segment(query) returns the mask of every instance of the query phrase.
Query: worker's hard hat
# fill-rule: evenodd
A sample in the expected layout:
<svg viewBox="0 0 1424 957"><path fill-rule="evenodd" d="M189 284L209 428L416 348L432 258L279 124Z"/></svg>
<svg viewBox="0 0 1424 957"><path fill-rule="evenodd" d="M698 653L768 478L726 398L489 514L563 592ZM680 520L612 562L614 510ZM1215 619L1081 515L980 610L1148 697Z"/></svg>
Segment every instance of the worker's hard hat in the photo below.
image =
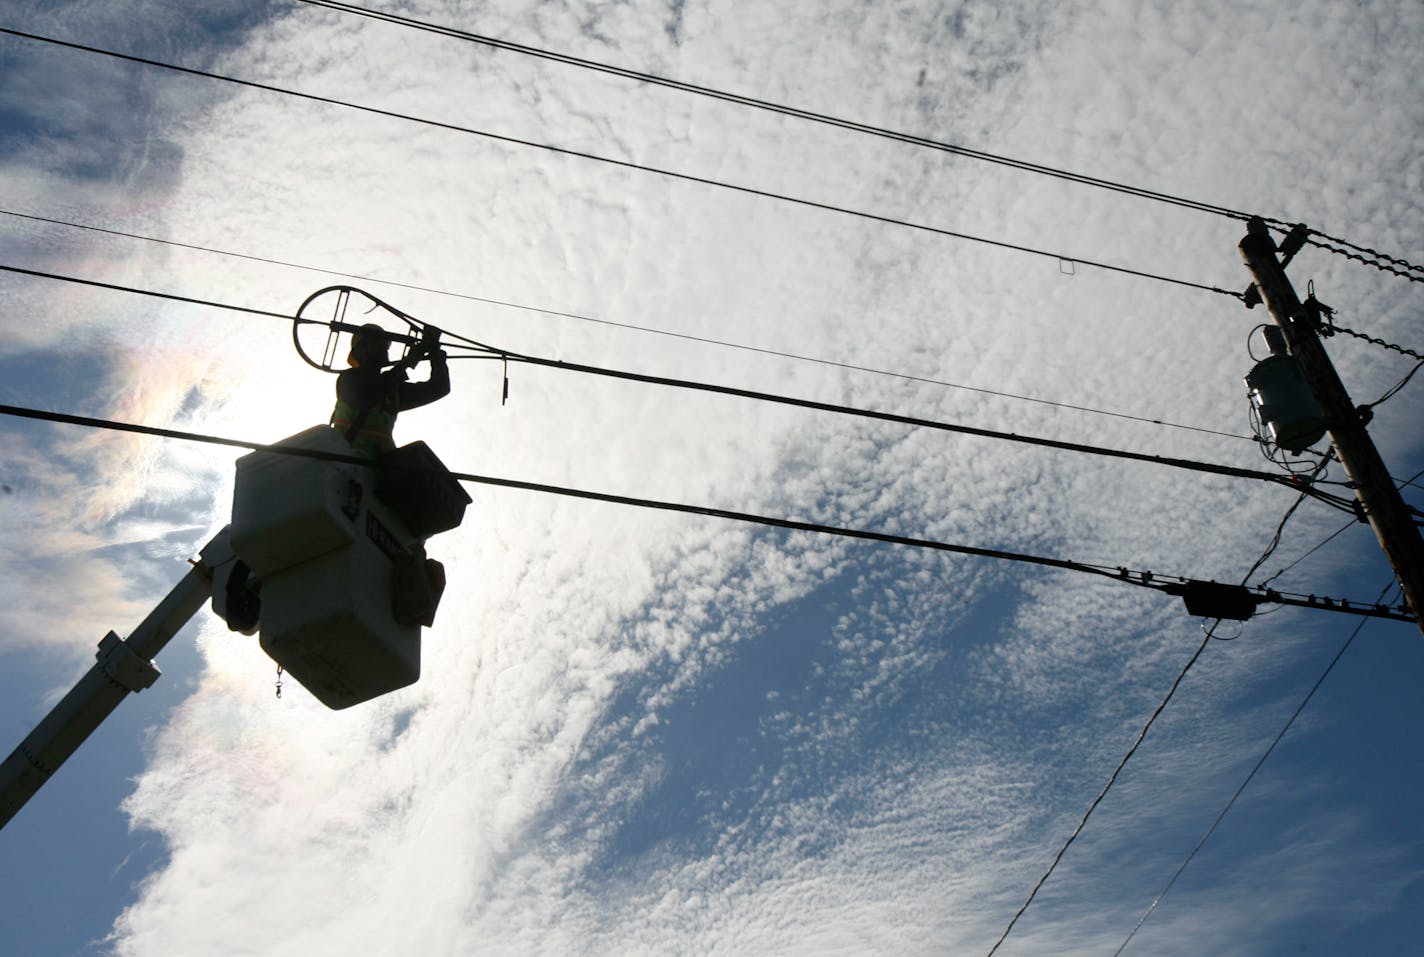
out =
<svg viewBox="0 0 1424 957"><path fill-rule="evenodd" d="M363 361L383 361L389 358L390 339L384 328L375 323L362 324L358 331L353 334L348 360L348 364L354 367L361 365Z"/></svg>

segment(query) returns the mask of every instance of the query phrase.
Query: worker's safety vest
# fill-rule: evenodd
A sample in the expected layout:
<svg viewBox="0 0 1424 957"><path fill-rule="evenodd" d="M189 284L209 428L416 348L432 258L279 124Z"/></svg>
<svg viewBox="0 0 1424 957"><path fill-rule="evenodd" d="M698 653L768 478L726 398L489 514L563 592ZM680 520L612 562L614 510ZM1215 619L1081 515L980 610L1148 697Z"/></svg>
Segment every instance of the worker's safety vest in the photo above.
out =
<svg viewBox="0 0 1424 957"><path fill-rule="evenodd" d="M379 405L363 410L338 398L331 419L331 425L345 436L356 452L375 458L395 449L393 431L397 416L395 395L388 395Z"/></svg>

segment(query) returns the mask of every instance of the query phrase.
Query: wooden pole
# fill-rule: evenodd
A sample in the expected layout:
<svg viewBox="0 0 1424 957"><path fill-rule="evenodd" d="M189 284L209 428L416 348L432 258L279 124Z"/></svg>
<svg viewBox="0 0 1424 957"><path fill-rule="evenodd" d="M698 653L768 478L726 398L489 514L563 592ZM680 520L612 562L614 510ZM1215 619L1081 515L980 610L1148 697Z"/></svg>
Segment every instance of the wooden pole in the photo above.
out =
<svg viewBox="0 0 1424 957"><path fill-rule="evenodd" d="M1355 487L1356 495L1382 548L1402 586L1406 601L1424 634L1424 539L1369 435L1361 417L1340 380L1318 336L1316 310L1300 302L1277 257L1277 248L1264 221L1253 217L1239 248L1262 299L1285 335L1291 354L1296 357L1326 416L1335 453Z"/></svg>

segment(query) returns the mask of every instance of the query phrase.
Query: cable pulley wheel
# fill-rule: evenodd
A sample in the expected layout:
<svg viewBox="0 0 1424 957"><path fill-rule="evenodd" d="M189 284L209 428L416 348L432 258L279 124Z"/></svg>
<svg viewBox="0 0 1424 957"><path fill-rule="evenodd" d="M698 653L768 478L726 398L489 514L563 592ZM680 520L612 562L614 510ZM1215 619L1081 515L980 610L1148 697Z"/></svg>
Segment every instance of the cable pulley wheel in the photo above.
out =
<svg viewBox="0 0 1424 957"><path fill-rule="evenodd" d="M426 324L364 290L349 285L333 285L318 290L304 299L293 320L293 344L300 357L309 365L324 372L337 373L346 368L351 336L371 325L379 326L384 338L403 347L402 362L419 348L426 333ZM405 332L392 332L387 325L404 324Z"/></svg>

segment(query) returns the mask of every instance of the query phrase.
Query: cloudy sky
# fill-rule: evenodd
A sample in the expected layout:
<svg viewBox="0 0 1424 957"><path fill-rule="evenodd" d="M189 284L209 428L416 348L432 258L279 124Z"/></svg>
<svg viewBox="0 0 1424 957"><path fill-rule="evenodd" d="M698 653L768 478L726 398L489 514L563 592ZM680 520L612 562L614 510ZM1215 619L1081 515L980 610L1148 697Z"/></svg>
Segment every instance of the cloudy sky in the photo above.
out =
<svg viewBox="0 0 1424 957"><path fill-rule="evenodd" d="M272 661L205 611L162 654L160 683L128 701L0 835L0 923L15 954L988 954L1203 639L1203 624L1168 595L1069 572L475 485L464 527L429 542L451 577L417 685L349 711L329 712L289 678L278 700ZM1026 434L1261 469L1242 382L1267 314L1209 289L1244 290L1243 222L298 2L13 0L0 27L293 91L247 87L7 34L0 36L0 265L290 314L315 289L356 285L439 327L523 353ZM1418 263L1422 261L1424 10L1416 3L702 3L413 0L401 16L1292 222ZM528 366L511 366L507 405L497 363L461 362L448 400L401 417L398 440L425 439L452 468L487 475L1208 579L1240 581L1296 498L1283 487ZM1424 837L1418 700L1424 645L1414 625L1371 620L1124 953L1401 953L1424 933ZM6 418L0 422L0 724L12 748L83 671L105 631L130 631L228 517L235 450ZM998 953L1114 954L1361 621L1289 607L1218 633L1150 733ZM334 381L300 362L285 321L5 272L0 368L3 403L268 442L327 419ZM1285 590L1374 600L1392 577L1365 527L1331 507L1307 500L1259 572ZM1424 350L1417 284L1310 246L1289 267L1353 330ZM1370 429L1396 477L1424 469L1417 381L1378 408ZM1411 370L1412 358L1340 335L1327 344L1356 402L1374 401Z"/></svg>

